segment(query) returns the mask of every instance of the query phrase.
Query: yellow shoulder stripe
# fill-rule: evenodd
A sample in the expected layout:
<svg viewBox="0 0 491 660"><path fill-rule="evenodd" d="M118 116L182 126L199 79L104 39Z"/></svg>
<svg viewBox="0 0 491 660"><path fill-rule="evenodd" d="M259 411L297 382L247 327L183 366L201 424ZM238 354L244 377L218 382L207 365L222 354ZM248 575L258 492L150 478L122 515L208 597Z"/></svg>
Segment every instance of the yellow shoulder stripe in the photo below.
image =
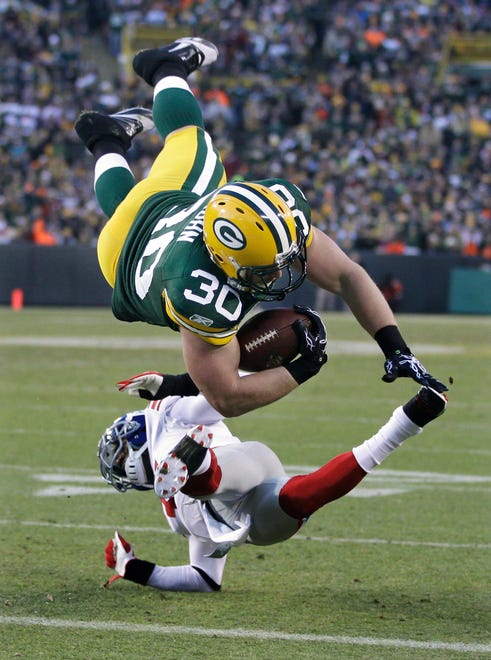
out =
<svg viewBox="0 0 491 660"><path fill-rule="evenodd" d="M232 328L217 328L211 327L204 322L208 319L195 315L190 319L178 313L172 304L165 290L163 294L165 302L166 312L175 323L200 336L205 341L214 345L224 345L231 341L236 334L238 327L237 325Z"/></svg>

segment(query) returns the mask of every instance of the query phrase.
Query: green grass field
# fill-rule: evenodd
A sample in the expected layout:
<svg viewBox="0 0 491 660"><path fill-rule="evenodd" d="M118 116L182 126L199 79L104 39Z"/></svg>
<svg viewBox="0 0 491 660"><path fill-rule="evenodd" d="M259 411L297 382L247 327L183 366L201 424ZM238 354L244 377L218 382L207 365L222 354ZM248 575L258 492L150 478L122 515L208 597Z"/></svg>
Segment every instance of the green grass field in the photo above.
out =
<svg viewBox="0 0 491 660"><path fill-rule="evenodd" d="M118 580L108 591L101 586L112 573L104 564L104 547L116 527L131 541L139 557L165 564L187 563L187 541L168 532L158 501L151 492L118 494L100 479L95 449L102 431L119 415L138 406L138 400L117 393L114 382L148 368L180 372L183 366L177 334L148 326L118 323L107 309L25 309L19 312L0 308L1 493L0 658L163 658L167 659L196 658L483 658L491 655L491 504L490 499L491 317L401 316L399 322L409 344L431 373L444 380L453 377L448 411L421 435L410 440L348 496L322 509L290 542L270 547L243 546L230 553L221 593L210 594L163 593ZM370 436L417 388L411 380L382 384L383 357L350 315L325 315L329 334L329 364L321 373L282 401L229 422L232 429L244 440L264 440L276 451L292 473L316 467Z"/></svg>

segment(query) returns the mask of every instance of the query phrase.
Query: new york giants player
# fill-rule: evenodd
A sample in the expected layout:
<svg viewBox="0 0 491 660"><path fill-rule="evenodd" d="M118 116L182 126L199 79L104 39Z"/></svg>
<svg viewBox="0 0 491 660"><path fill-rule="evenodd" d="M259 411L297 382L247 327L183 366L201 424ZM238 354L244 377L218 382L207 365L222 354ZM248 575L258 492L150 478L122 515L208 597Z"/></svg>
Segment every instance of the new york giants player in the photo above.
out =
<svg viewBox="0 0 491 660"><path fill-rule="evenodd" d="M137 558L129 542L116 531L105 550L106 565L117 572L106 585L120 578L163 590L212 592L220 589L228 552L240 544L271 545L292 537L315 511L352 490L360 481L408 438L420 433L425 425L443 413L447 403L446 396L424 385L411 400L396 409L388 421L372 436L351 450L337 456L313 473L288 477L277 455L262 442L241 442L230 431L217 411L211 407L202 395L187 397L174 396L151 402L145 410L129 413L117 419L103 434L97 449L102 477L120 492L130 489L153 490L161 500L163 511L172 530L188 539L189 563L167 567Z"/></svg>

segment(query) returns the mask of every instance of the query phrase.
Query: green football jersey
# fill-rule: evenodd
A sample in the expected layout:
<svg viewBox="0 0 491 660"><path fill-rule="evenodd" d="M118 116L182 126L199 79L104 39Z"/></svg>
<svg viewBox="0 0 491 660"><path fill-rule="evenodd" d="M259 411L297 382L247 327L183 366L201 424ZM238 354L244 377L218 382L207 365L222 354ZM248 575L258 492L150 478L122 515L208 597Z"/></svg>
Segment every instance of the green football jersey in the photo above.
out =
<svg viewBox="0 0 491 660"><path fill-rule="evenodd" d="M152 195L140 208L124 244L117 268L117 273L112 300L113 313L120 320L145 322L177 329L182 326L198 334L211 343L225 344L235 335L239 323L257 302L250 294L232 289L227 283L227 276L212 260L205 245L203 235L203 221L207 203L216 191L201 197L195 194L181 191L168 191ZM308 242L310 233L310 207L300 190L291 183L278 179L257 182L269 187L282 196L292 210L299 228Z"/></svg>

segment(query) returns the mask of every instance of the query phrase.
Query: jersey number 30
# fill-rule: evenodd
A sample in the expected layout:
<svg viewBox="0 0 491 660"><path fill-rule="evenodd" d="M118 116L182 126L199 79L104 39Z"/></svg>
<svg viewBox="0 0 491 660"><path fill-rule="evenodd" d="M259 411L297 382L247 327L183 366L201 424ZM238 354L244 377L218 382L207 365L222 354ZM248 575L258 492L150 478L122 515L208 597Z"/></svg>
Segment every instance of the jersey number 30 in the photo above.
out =
<svg viewBox="0 0 491 660"><path fill-rule="evenodd" d="M191 277L196 278L196 287L184 289L183 296L188 300L204 306L213 303L215 296L214 308L226 319L233 322L240 318L242 310L242 303L238 294L227 285L221 284L217 277L201 269L196 269L189 273ZM142 301L149 291L153 276L154 270L167 246L174 240L174 232L170 231L149 241L143 256L138 264L135 280L135 290ZM145 259L147 263L150 256L152 264L144 270Z"/></svg>

